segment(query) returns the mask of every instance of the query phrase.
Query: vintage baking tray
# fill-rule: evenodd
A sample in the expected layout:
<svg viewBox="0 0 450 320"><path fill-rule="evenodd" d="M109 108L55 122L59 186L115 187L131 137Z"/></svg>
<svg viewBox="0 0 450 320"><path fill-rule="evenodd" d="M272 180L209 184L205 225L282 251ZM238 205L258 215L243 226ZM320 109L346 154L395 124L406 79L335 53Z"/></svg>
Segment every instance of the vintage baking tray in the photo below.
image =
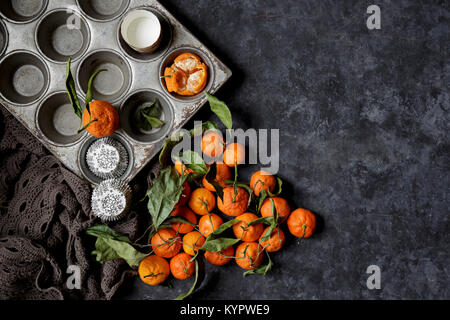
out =
<svg viewBox="0 0 450 320"><path fill-rule="evenodd" d="M121 125L112 137L122 142L129 154L128 168L121 178L128 182L158 153L167 137L180 128L207 102L203 94L190 97L175 96L167 91L161 78L162 70L180 53L188 51L198 54L208 66L209 76L206 90L213 94L231 77L231 71L209 50L158 2L153 0L33 0L2 0L0 7L0 102L57 157L73 172L95 184L102 180L90 172L86 165L85 154L88 147L96 139L87 133L75 134L80 122L71 108L65 89L65 70L68 57L72 56L72 68L80 99L84 99L89 75L101 67L109 70L99 75L94 86L94 98L109 101L119 110ZM162 24L163 38L156 52L143 54L133 51L122 39L119 30L125 13L136 8L144 8L155 13ZM160 130L146 134L133 129L131 117L135 107L151 101L158 97L164 116L165 124ZM77 22L77 29L66 28L67 21Z"/></svg>

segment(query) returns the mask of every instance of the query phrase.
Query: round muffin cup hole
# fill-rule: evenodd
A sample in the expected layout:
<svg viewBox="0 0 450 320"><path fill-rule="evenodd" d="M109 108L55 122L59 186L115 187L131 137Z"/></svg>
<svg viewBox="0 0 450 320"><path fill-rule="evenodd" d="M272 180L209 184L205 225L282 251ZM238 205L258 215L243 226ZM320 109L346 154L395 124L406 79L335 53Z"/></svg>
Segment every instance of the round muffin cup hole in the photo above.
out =
<svg viewBox="0 0 450 320"><path fill-rule="evenodd" d="M157 59L166 53L172 41L172 28L170 23L167 18L158 11L152 8L146 7L139 7L132 10L146 10L150 11L155 14L158 18L160 22L161 26L161 38L160 43L157 49L150 53L141 53L136 51L127 44L123 38L121 32L121 25L123 21L123 17L118 25L117 34L117 39L120 47L123 52L130 58L136 61L153 61Z"/></svg>
<svg viewBox="0 0 450 320"><path fill-rule="evenodd" d="M2 3L0 7L0 12L3 17L8 20L14 23L21 23L19 24L28 23L33 21L43 14L46 9L48 4L48 0L32 0L34 1L26 0L2 0Z"/></svg>
<svg viewBox="0 0 450 320"><path fill-rule="evenodd" d="M65 10L57 10L51 12L42 18L36 30L36 40L37 46L43 55L54 62L61 63L66 63L70 56L74 61L82 56L86 51L90 42L90 31L85 19L75 12L69 12Z"/></svg>
<svg viewBox="0 0 450 320"><path fill-rule="evenodd" d="M169 52L163 60L160 66L159 70L160 84L164 92L170 96L171 98L180 102L188 103L199 100L204 97L204 91L209 92L213 84L215 75L215 71L211 59L201 50L193 47L189 47L180 47ZM204 89L199 93L195 95L190 96L186 96L180 95L176 93L168 91L166 85L164 75L165 68L171 66L176 58L183 53L192 53L200 57L203 63L207 66L207 70L208 74L207 83Z"/></svg>
<svg viewBox="0 0 450 320"><path fill-rule="evenodd" d="M101 50L92 53L81 62L78 68L78 83L84 94L86 94L88 85L89 79L94 72L101 69L107 70L98 74L95 79L92 86L93 92L93 96L95 100L104 100L113 103L120 99L128 90L131 84L131 68L127 61L118 54L112 51Z"/></svg>
<svg viewBox="0 0 450 320"><path fill-rule="evenodd" d="M86 155L89 148L95 141L103 138L98 138L91 136L83 143L80 149L78 155L78 161L79 167L82 173L87 180L94 184L98 184L104 180L96 175L92 172L90 170L86 160ZM117 141L122 144L125 148L127 152L128 156L128 165L126 170L121 177L118 177L118 179L125 180L130 174L134 164L133 151L130 145L125 138L119 134L115 133L108 137Z"/></svg>
<svg viewBox="0 0 450 320"><path fill-rule="evenodd" d="M85 132L77 133L81 126L81 120L74 112L68 96L66 92L61 91L53 94L44 100L37 109L36 120L37 127L43 135L50 143L61 146L69 146L78 142L85 134Z"/></svg>
<svg viewBox="0 0 450 320"><path fill-rule="evenodd" d="M109 1L101 0L77 0L78 5L83 12L91 19L95 21L104 22L110 21L116 18L125 12L129 5L130 0L107 0Z"/></svg>
<svg viewBox="0 0 450 320"><path fill-rule="evenodd" d="M43 60L33 53L26 51L15 51L6 56L0 63L0 75L0 95L6 100L17 105L27 105L35 102L40 99L47 90L49 83L49 72L47 66Z"/></svg>
<svg viewBox="0 0 450 320"><path fill-rule="evenodd" d="M8 31L6 27L6 26L2 20L0 20L0 58L5 51L8 45L9 38Z"/></svg>
<svg viewBox="0 0 450 320"><path fill-rule="evenodd" d="M161 94L153 90L142 90L133 93L126 98L120 109L120 115L121 127L130 138L137 142L146 144L155 143L165 138L173 126L174 116L172 107L169 101ZM140 112L142 109L152 103L156 99L157 101L156 106L159 110L161 114L160 118L165 124L161 127L147 131L138 127Z"/></svg>

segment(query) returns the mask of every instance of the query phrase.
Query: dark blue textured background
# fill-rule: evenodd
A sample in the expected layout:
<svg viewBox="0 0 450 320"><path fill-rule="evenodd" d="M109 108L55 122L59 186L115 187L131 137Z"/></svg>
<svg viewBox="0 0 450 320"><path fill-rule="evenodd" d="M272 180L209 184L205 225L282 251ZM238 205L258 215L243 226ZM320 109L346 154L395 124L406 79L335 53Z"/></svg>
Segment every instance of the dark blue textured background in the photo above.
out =
<svg viewBox="0 0 450 320"><path fill-rule="evenodd" d="M306 207L319 215L324 223L321 232L299 245L289 236L285 249L273 256L275 266L270 275L242 278L242 271L234 263L222 268L206 265L206 278L194 299L344 299L378 298L389 299L450 298L449 259L450 230L449 223L450 190L449 123L450 44L449 33L450 10L448 1L434 1L380 0L376 1L294 0L166 0L161 2L233 70L233 77L217 95L231 107L236 127L249 128L280 128L280 177L286 182L285 194L293 207ZM173 281L174 288L146 286L137 280L124 297L136 299L172 298L187 290L191 282ZM382 13L382 29L369 31L366 26L366 9L371 4L380 5ZM365 269L372 264L380 265L382 271L381 290L367 290ZM215 119L206 106L195 120ZM244 178L252 171L255 167L242 170Z"/></svg>

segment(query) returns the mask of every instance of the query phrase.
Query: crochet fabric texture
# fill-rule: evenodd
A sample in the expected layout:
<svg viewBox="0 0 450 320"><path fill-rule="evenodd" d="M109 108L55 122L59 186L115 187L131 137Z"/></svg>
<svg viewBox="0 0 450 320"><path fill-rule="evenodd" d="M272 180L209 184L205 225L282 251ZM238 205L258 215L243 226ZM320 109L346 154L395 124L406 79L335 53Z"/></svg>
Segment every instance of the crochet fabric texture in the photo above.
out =
<svg viewBox="0 0 450 320"><path fill-rule="evenodd" d="M136 274L122 260L109 261L103 264L97 263L91 253L96 239L86 235L84 230L93 224L102 223L91 214L90 203L91 185L68 170L51 154L11 115L0 104L0 286L0 299L111 299L129 275ZM132 214L125 219L110 226L134 240L138 237L138 215ZM71 265L77 265L81 270L81 289L68 289L66 283L70 274L66 269ZM134 192L142 187L139 184L132 186ZM144 184L151 183L150 175Z"/></svg>

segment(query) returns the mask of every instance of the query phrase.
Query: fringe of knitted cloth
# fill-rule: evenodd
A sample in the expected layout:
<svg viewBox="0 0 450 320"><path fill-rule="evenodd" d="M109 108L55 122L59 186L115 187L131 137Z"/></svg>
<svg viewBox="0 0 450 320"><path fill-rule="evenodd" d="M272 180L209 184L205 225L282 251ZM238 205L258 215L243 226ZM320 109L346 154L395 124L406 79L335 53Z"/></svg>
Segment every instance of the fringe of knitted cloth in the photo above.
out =
<svg viewBox="0 0 450 320"><path fill-rule="evenodd" d="M0 105L0 278L0 299L112 299L127 277L136 274L123 261L117 260L99 264L91 254L95 240L83 232L87 227L99 222L91 215L90 202L91 188L89 184L69 171L36 140L25 128ZM135 240L138 236L138 216L134 213L124 220L113 224L113 228ZM66 280L71 274L66 271L69 265L79 266L81 273L81 289L67 289ZM142 187L138 184L131 187L137 192Z"/></svg>

